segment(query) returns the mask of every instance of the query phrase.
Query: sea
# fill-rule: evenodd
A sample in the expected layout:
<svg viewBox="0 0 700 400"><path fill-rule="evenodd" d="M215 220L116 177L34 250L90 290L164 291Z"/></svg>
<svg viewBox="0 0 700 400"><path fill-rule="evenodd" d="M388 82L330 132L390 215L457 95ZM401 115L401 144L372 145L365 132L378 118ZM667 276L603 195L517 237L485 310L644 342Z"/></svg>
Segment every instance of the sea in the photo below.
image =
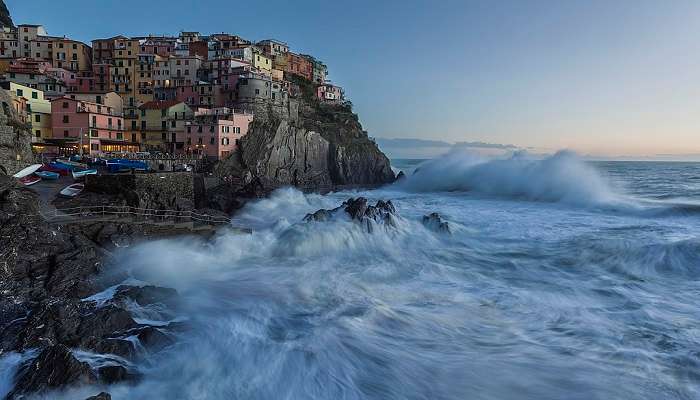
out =
<svg viewBox="0 0 700 400"><path fill-rule="evenodd" d="M234 216L234 224L254 227L253 235L243 235L224 229L209 241L185 238L154 241L119 251L114 268L127 273L131 283L176 287L183 300L179 310L133 307L139 322L158 324L181 321L189 328L178 333L177 344L130 364L143 378L135 383L96 388L77 388L40 397L74 399L108 390L115 399L581 399L700 399L700 163L669 162L590 162L564 151L540 160L521 154L494 159L457 151L429 160L392 160L393 167L407 175L397 183L373 190L337 192L326 195L306 194L289 187L278 190L268 198L251 202ZM396 224L368 229L342 216L323 222L302 222L306 213L338 207L344 200L360 196L392 201L397 210ZM9 388L22 354L9 354L0 360L0 392ZM423 225L422 217L435 211L449 224L449 233ZM101 356L80 353L86 361L98 364ZM107 300L113 290L100 294Z"/></svg>

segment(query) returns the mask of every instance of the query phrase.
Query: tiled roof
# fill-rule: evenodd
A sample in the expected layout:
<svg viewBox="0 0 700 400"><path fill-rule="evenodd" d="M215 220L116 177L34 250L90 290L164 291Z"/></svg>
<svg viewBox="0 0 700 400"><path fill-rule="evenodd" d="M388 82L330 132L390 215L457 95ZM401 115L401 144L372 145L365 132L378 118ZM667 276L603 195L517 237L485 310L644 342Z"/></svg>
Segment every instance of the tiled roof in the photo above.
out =
<svg viewBox="0 0 700 400"><path fill-rule="evenodd" d="M167 101L150 101L145 103L138 108L141 109L158 109L163 110L161 109L166 109L183 102L176 100L169 100Z"/></svg>

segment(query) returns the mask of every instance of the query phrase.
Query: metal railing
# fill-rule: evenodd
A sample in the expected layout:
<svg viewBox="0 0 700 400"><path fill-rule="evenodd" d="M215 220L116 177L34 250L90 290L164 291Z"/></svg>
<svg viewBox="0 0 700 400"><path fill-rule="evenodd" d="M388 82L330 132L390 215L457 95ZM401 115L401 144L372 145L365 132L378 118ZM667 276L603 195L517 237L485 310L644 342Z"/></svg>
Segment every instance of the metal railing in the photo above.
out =
<svg viewBox="0 0 700 400"><path fill-rule="evenodd" d="M251 229L231 225L231 221L228 217L209 215L186 210L165 210L151 209L127 206L106 206L90 206L56 209L41 212L40 215L49 222L56 223L71 223L101 221L114 221L130 223L141 223L159 225L183 223L189 223L205 225L230 225L235 229L251 234Z"/></svg>

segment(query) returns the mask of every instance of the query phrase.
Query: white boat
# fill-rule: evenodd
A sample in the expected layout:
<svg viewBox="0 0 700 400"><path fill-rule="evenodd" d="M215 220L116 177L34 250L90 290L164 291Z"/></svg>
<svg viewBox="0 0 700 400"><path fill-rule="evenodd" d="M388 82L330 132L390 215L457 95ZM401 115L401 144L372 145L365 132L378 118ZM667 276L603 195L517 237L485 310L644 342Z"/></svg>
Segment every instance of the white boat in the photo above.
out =
<svg viewBox="0 0 700 400"><path fill-rule="evenodd" d="M41 168L42 164L34 164L25 168L13 175L14 178L22 178L26 176L30 175L37 171L40 167Z"/></svg>
<svg viewBox="0 0 700 400"><path fill-rule="evenodd" d="M87 169L89 170L78 171L74 171L76 170L71 171L74 179L78 179L86 176L87 175L96 175L98 170L94 169Z"/></svg>
<svg viewBox="0 0 700 400"><path fill-rule="evenodd" d="M60 196L72 198L75 197L82 192L84 188L84 184L80 183L76 183L68 186L61 190L59 193Z"/></svg>

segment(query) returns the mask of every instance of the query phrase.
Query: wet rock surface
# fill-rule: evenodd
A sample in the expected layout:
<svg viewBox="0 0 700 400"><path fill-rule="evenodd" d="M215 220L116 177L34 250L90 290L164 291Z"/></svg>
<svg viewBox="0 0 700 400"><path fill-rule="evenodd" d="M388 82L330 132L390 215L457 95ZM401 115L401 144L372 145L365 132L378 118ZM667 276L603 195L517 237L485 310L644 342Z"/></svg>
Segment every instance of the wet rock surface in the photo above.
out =
<svg viewBox="0 0 700 400"><path fill-rule="evenodd" d="M95 354L113 354L127 360L134 360L160 350L174 343L168 327L159 328L137 323L134 319L130 307L147 307L153 304L172 306L176 304L177 294L176 290L152 286L136 287L123 285L116 288L114 297L100 302L83 300L104 289L106 284L98 278L109 268L111 260L110 242L115 234L121 233L120 228L96 225L74 229L49 225L39 214L40 203L34 191L19 186L13 178L0 174L0 293L0 354L13 351L37 355L29 358L18 370L9 398L14 399L30 394L59 389L64 386L135 380L139 376L130 372L127 365L112 365L93 368L76 357L77 350ZM100 394L98 398L109 398L107 394Z"/></svg>
<svg viewBox="0 0 700 400"><path fill-rule="evenodd" d="M67 385L93 384L97 382L98 378L87 363L79 361L65 345L54 345L46 348L35 358L20 369L14 389L6 397L11 400L21 398L25 395L32 393L41 393Z"/></svg>
<svg viewBox="0 0 700 400"><path fill-rule="evenodd" d="M444 221L440 214L434 212L428 215L423 216L422 221L423 225L432 230L437 232L444 233L452 233L448 222Z"/></svg>
<svg viewBox="0 0 700 400"><path fill-rule="evenodd" d="M117 288L114 298L117 302L125 299L129 299L137 303L142 306L158 303L167 304L171 304L177 299L177 292L175 289L152 286L153 285L139 287L135 286L122 285Z"/></svg>
<svg viewBox="0 0 700 400"><path fill-rule="evenodd" d="M92 396L84 400L111 400L112 398L110 394L106 392L102 392L94 396Z"/></svg>
<svg viewBox="0 0 700 400"><path fill-rule="evenodd" d="M352 220L363 225L368 232L372 232L374 224L396 227L396 210L391 201L378 200L375 205L369 204L367 199L363 197L357 198L351 198L344 202L338 207L332 210L322 209L306 215L303 220L307 222L321 222L328 221L340 212L347 214Z"/></svg>
<svg viewBox="0 0 700 400"><path fill-rule="evenodd" d="M302 95L297 98L290 99L286 106L274 109L263 105L255 109L255 119L251 124L248 134L241 139L239 149L227 159L220 161L213 172L222 181L219 186L207 189L206 197L210 202L208 206L230 211L241 206L247 199L263 195L283 186L294 186L303 191L325 192L350 187L374 187L394 182L395 178L389 160L363 128L357 115L353 112L351 104L325 104L318 101L313 83L301 79L293 83L300 85Z"/></svg>

